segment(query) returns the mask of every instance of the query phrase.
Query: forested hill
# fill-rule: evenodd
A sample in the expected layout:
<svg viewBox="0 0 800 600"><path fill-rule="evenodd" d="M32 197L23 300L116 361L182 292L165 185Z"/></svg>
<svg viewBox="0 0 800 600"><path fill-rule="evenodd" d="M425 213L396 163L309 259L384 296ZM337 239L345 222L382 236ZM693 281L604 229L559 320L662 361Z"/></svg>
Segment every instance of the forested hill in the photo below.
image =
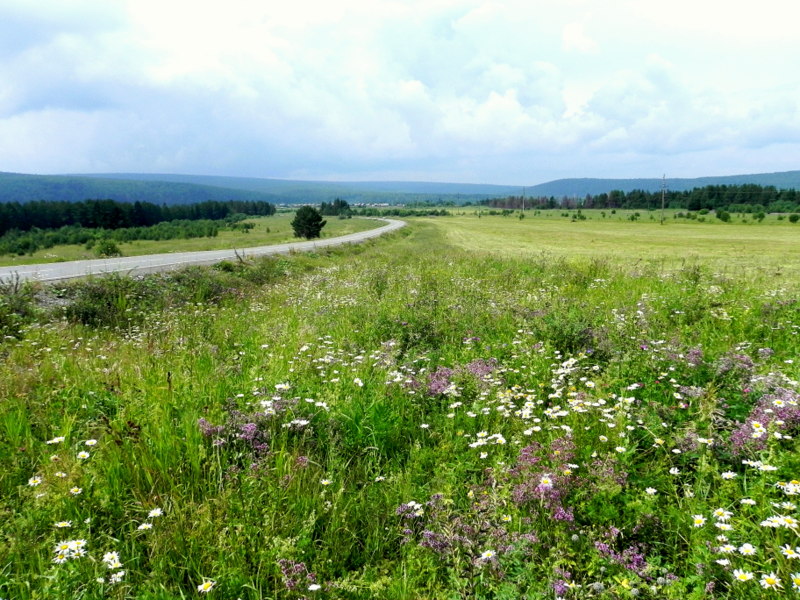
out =
<svg viewBox="0 0 800 600"><path fill-rule="evenodd" d="M417 202L466 204L488 199L520 195L528 197L580 198L618 191L627 193L636 190L655 192L661 190L661 178L639 179L564 179L536 185L524 186L430 182L377 181L367 182L335 182L170 174L147 174L125 173L69 175L33 175L0 173L0 202L25 202L36 200L79 201L89 199L108 198L124 202L149 202L160 205L188 204L209 201L264 201L277 204L323 203L339 198L351 204L370 203L407 204ZM800 170L788 172L685 179L666 178L668 191L679 192L710 186L751 184L779 189L800 189Z"/></svg>
<svg viewBox="0 0 800 600"><path fill-rule="evenodd" d="M800 190L800 170L784 172L691 178L665 178L614 179L584 178L560 179L532 186L526 189L527 195L539 197L583 197L587 195L595 196L613 191L631 192L637 190L652 192L660 191L663 183L668 190L680 192L711 186L738 186L750 184L766 187L772 186L778 189L791 189Z"/></svg>
<svg viewBox="0 0 800 600"><path fill-rule="evenodd" d="M122 202L147 202L159 205L171 205L192 204L209 201L215 201L280 202L274 195L259 191L168 181L140 181L129 179L102 178L72 175L32 175L0 172L0 202L27 202L36 200L77 202L89 199L111 199Z"/></svg>

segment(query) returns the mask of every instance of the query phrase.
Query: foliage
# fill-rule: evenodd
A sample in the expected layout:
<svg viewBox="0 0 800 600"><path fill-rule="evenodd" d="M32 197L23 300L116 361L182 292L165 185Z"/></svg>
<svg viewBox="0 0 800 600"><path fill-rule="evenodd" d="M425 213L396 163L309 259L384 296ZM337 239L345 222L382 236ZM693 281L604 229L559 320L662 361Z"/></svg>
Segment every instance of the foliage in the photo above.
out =
<svg viewBox="0 0 800 600"><path fill-rule="evenodd" d="M275 213L275 206L267 202L217 201L208 201L192 204L168 206L136 201L131 203L108 200L86 200L77 202L55 201L35 201L24 203L14 202L0 203L0 235L13 230L23 232L35 229L56 229L73 226L91 229L105 229L110 230L146 227L169 221L190 221L207 220L218 221L235 217L230 222L240 221L243 217L235 215L271 215Z"/></svg>
<svg viewBox="0 0 800 600"><path fill-rule="evenodd" d="M291 224L295 237L302 237L307 239L311 239L320 237L322 229L326 223L319 211L310 206L303 206L298 209Z"/></svg>
<svg viewBox="0 0 800 600"><path fill-rule="evenodd" d="M543 255L514 258L448 243L453 218L415 224L387 240L347 249L140 278L99 278L50 291L60 299L105 312L102 318L64 322L59 311L25 328L24 338L4 341L0 376L0 528L4 540L0 595L23 600L51 597L181 598L208 591L209 598L485 599L536 598L791 598L797 555L800 401L796 355L800 315L800 281L695 264L667 270L661 263L607 258ZM522 223L497 217L499 231L531 225L533 217ZM737 224L707 225L729 233ZM645 225L621 221L630 231Z"/></svg>

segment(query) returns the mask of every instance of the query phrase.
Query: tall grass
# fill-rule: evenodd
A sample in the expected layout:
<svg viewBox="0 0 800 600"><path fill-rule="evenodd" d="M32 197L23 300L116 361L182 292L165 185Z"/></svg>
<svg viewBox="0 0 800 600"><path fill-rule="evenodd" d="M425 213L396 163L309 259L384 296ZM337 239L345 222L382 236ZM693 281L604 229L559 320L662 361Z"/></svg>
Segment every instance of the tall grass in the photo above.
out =
<svg viewBox="0 0 800 600"><path fill-rule="evenodd" d="M453 248L435 225L418 223L388 240L322 254L186 272L173 279L99 280L62 294L70 303L61 318L35 322L4 343L0 372L0 532L0 595L4 598L186 598L204 594L220 598L749 598L792 594L798 514L793 501L800 473L795 434L800 424L796 359L800 314L796 293L781 282L721 276L701 264L669 272L661 264L540 256L517 259Z"/></svg>

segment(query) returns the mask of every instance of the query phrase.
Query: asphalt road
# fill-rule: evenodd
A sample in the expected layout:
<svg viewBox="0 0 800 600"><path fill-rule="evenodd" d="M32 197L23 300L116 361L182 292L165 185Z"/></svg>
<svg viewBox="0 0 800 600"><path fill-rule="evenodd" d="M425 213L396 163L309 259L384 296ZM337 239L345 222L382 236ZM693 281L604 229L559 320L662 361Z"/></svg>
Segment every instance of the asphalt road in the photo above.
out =
<svg viewBox="0 0 800 600"><path fill-rule="evenodd" d="M312 251L316 249L350 243L358 243L401 228L406 222L392 219L378 219L388 224L375 229L333 238L240 249L170 253L138 256L4 267L0 267L0 280L7 281L18 276L20 280L33 280L47 282L118 272L129 274L141 274L173 269L188 265L207 265L239 257L252 257L276 254L284 254L294 251Z"/></svg>

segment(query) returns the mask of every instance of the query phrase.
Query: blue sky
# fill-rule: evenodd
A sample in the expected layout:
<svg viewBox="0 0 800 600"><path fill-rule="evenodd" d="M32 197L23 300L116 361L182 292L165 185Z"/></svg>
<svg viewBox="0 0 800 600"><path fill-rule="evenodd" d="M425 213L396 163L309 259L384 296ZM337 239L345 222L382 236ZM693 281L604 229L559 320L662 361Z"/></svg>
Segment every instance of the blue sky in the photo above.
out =
<svg viewBox="0 0 800 600"><path fill-rule="evenodd" d="M179 0L5 0L0 5L0 171L35 173L118 172L181 173L330 180L408 180L532 184L565 177L688 177L800 169L800 36L796 33L800 8L794 1L640 0L475 0L292 0L229 0L211 3Z"/></svg>

